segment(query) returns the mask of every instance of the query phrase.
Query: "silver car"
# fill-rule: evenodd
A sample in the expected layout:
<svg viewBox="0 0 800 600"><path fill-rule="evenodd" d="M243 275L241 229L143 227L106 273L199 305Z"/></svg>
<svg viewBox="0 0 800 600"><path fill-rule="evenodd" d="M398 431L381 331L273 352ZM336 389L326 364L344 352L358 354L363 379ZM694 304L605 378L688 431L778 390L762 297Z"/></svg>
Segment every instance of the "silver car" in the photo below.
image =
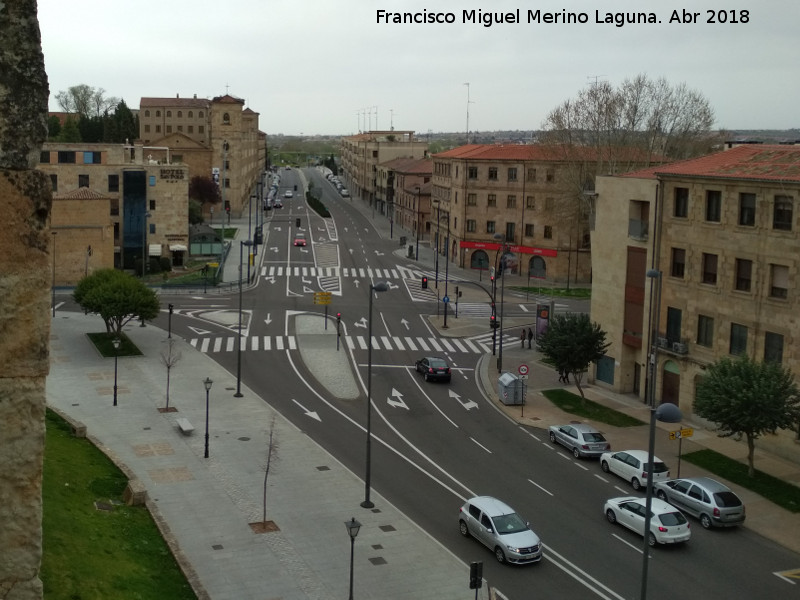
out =
<svg viewBox="0 0 800 600"><path fill-rule="evenodd" d="M696 478L674 479L656 483L654 486L657 497L666 501L685 512L699 519L702 526L707 529L713 526L722 527L735 526L745 521L745 506L739 497L725 485L708 477L694 477Z"/></svg>
<svg viewBox="0 0 800 600"><path fill-rule="evenodd" d="M540 561L542 556L542 546L539 538L530 528L528 523L509 506L496 498L485 496L471 498L459 510L459 528L462 535L466 537L472 536L492 550L500 563L528 563Z"/></svg>
<svg viewBox="0 0 800 600"><path fill-rule="evenodd" d="M549 435L551 443L558 443L566 447L571 451L575 458L588 457L598 458L602 453L610 450L611 446L600 432L592 426L584 424L570 424L568 425L557 425L549 427Z"/></svg>

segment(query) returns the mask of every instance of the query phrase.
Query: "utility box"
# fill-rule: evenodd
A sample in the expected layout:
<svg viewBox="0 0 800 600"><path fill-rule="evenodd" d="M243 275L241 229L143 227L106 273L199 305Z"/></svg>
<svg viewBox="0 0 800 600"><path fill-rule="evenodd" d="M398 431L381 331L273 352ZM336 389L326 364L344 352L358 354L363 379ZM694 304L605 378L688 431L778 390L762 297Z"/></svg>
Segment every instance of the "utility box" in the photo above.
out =
<svg viewBox="0 0 800 600"><path fill-rule="evenodd" d="M498 395L503 404L508 405L521 405L525 404L526 386L524 380L519 379L515 374L508 372L503 372L498 379Z"/></svg>
<svg viewBox="0 0 800 600"><path fill-rule="evenodd" d="M414 258L415 256L414 246L413 245L409 245L408 248L408 258Z"/></svg>

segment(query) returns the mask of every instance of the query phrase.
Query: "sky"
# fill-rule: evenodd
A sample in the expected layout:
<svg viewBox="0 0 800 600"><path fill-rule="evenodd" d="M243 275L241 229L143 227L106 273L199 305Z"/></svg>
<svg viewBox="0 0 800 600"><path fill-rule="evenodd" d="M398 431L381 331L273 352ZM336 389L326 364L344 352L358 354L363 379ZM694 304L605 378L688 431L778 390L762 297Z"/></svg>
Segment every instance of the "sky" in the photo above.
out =
<svg viewBox="0 0 800 600"><path fill-rule="evenodd" d="M43 49L51 96L50 111L61 110L54 96L74 85L87 84L138 108L141 97L213 97L229 93L245 100L246 106L259 114L259 129L269 134L302 135L348 135L367 130L413 130L419 133L539 129L550 111L598 80L615 85L641 74L688 86L706 96L715 112L718 129L786 129L799 127L800 69L800 3L795 0L498 0L480 3L463 0L172 0L125 2L118 0L38 0L38 7ZM449 23L379 23L379 11L453 20ZM661 23L628 23L618 26L612 21L617 14L651 13ZM470 23L470 12L517 17L487 26L478 18ZM585 18L585 23L563 23L565 13ZM528 22L539 11L539 22Z"/></svg>

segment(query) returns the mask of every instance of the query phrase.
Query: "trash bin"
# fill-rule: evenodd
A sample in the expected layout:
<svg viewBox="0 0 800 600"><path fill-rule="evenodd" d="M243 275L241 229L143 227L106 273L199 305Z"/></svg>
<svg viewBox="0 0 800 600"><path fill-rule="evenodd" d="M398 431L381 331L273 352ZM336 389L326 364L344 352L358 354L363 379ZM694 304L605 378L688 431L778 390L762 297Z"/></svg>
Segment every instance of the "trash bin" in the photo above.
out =
<svg viewBox="0 0 800 600"><path fill-rule="evenodd" d="M415 257L414 246L410 244L408 247L408 253L407 257L409 258L413 258Z"/></svg>
<svg viewBox="0 0 800 600"><path fill-rule="evenodd" d="M503 404L508 405L521 405L525 403L525 382L512 373L508 372L503 372L498 379L498 395Z"/></svg>

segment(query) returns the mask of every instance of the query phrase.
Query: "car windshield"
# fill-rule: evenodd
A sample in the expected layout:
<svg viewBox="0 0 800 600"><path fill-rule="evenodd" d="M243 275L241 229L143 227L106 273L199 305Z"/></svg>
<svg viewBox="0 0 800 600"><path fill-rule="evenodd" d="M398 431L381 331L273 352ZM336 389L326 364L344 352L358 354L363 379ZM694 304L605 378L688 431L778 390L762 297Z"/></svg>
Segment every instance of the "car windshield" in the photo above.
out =
<svg viewBox="0 0 800 600"><path fill-rule="evenodd" d="M742 503L738 496L736 496L733 492L728 491L724 492L719 492L714 494L714 497L718 506L725 507L737 507L742 505Z"/></svg>
<svg viewBox="0 0 800 600"><path fill-rule="evenodd" d="M444 360L438 359L430 359L429 361L429 365L434 368L443 368L447 366L446 362Z"/></svg>
<svg viewBox="0 0 800 600"><path fill-rule="evenodd" d="M654 461L653 466L653 472L656 473L661 473L668 472L668 467L662 462Z"/></svg>
<svg viewBox="0 0 800 600"><path fill-rule="evenodd" d="M606 440L600 433L592 432L584 432L583 435L584 440L588 442L602 442Z"/></svg>
<svg viewBox="0 0 800 600"><path fill-rule="evenodd" d="M493 521L498 534L512 534L524 531L528 528L526 523L517 513L513 513L505 515L497 516L493 517Z"/></svg>
<svg viewBox="0 0 800 600"><path fill-rule="evenodd" d="M664 513L657 515L657 519L665 526L673 526L682 525L686 523L687 521L683 514L679 512L671 512L669 513Z"/></svg>

